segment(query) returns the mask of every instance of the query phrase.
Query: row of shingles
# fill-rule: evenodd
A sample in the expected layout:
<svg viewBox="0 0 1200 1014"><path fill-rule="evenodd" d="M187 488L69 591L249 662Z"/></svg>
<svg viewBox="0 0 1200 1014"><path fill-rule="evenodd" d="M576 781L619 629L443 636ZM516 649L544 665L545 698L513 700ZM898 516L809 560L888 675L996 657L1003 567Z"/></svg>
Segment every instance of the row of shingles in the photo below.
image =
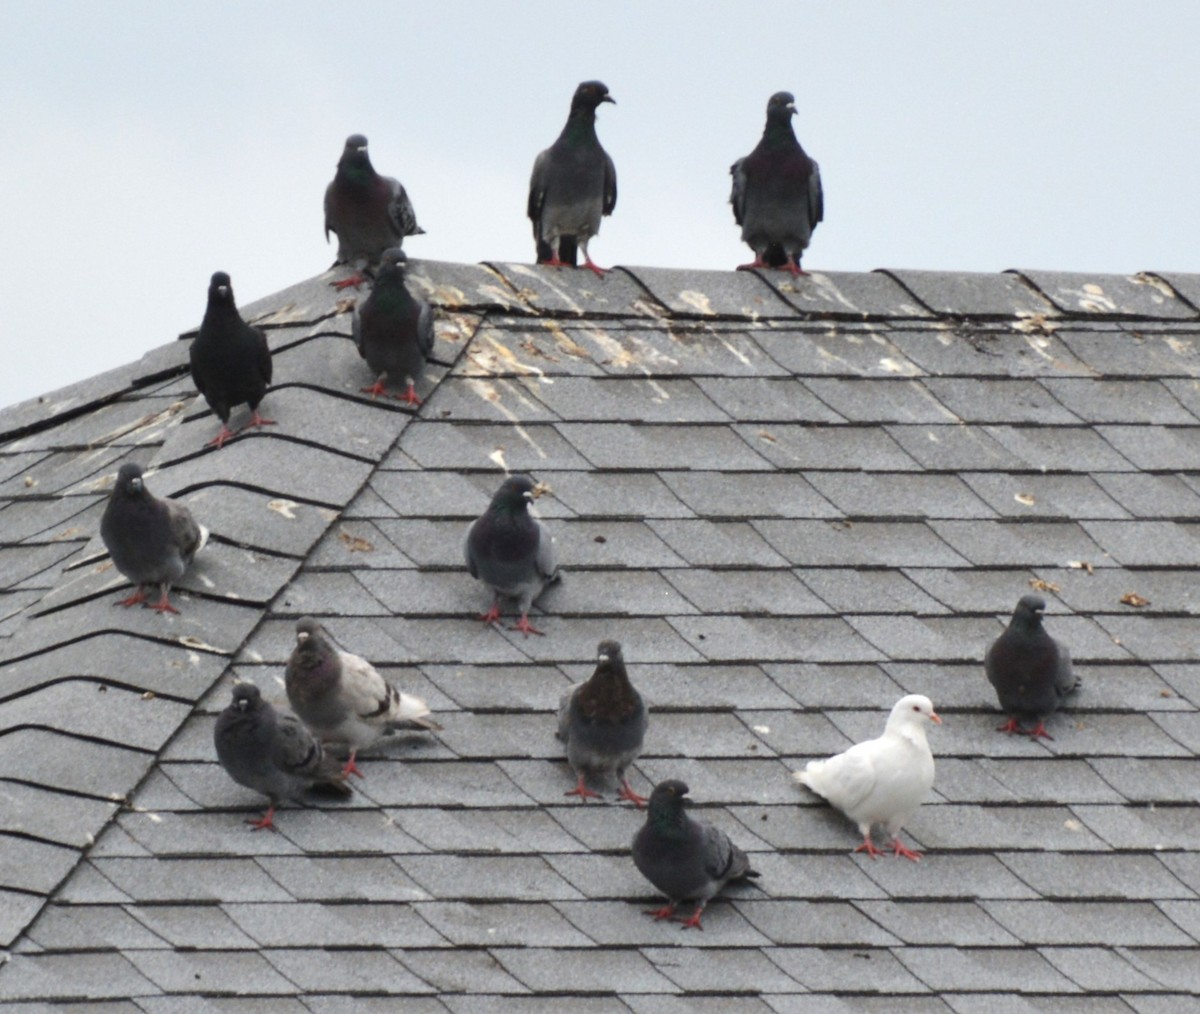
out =
<svg viewBox="0 0 1200 1014"><path fill-rule="evenodd" d="M225 543L216 543L231 548L231 560L218 560L218 572L207 575L206 586L217 594L226 592L236 600L267 602L307 552L332 515L331 509L341 508L366 477L366 468L357 480L331 491L327 488L318 491L332 500L327 503L314 496L315 483L289 485L280 474L278 487L265 488L274 473L271 467L281 457L295 456L301 442L284 450L284 454L270 453L258 462L238 462L239 468L214 472L208 483L189 473L186 463L202 454L203 437L196 426L189 435L192 439L174 447L173 461L182 466L198 493L190 499L194 510L219 533L228 525ZM379 419L343 405L334 407L329 421L334 434L331 442L339 446L345 456L381 456L394 435L394 424L378 425ZM293 364L293 349L314 343L324 344L319 361L326 371L336 362L336 345L349 346L343 336L321 341L328 326L318 326L284 327L269 332L274 353L286 350L290 355L280 355L287 371ZM321 400L320 393L309 392L299 410L279 420L284 425L292 423L300 442L307 438L314 442L323 436L319 423L327 421L321 412L313 413L311 402ZM329 471L330 458L308 453L310 460L294 463L293 475L304 475L307 469L318 478ZM263 494L295 490L304 500L292 501L280 496L268 502ZM315 369L308 383L319 390L329 374ZM282 378L282 382L272 394L272 404L287 398L277 390L289 386L287 372ZM295 301L283 308L283 315L305 319L306 313L297 314ZM191 700L211 684L216 672L210 672L202 687L194 689ZM238 581L239 570L250 572L255 580L247 581ZM319 505L315 517L297 517L315 505ZM227 623L214 624L226 636L231 636ZM9 978L9 988L22 989L22 984ZM314 290L318 302L324 295L323 286ZM239 454L228 448L222 461ZM309 429L315 416L319 425L315 432ZM193 661L204 653L193 651L188 653ZM197 646L200 639L194 637L188 646ZM243 487L222 485L231 480ZM35 968L29 974L36 978L39 973ZM178 686L172 686L170 692L178 694ZM150 793L153 797L156 788L151 782ZM334 375L344 377L348 368ZM285 565L288 558L294 561L290 568ZM241 641L244 635L232 634ZM171 725L177 726L180 714ZM310 357L308 365L316 365ZM228 590L221 585L228 581Z"/></svg>

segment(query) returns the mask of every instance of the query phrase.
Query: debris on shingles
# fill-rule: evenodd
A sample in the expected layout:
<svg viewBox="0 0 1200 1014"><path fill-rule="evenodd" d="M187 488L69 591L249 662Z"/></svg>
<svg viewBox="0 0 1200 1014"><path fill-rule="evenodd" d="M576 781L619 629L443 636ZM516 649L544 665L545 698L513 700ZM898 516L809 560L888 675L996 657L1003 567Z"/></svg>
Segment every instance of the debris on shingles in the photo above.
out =
<svg viewBox="0 0 1200 1014"><path fill-rule="evenodd" d="M153 428L169 420L183 411L188 405L192 403L193 399L183 399L173 403L157 413L148 414L133 422L119 427L111 432L95 438L86 445L90 449L109 445L120 439L140 430ZM109 485L113 484L110 478Z"/></svg>
<svg viewBox="0 0 1200 1014"><path fill-rule="evenodd" d="M549 495L553 496L553 490L549 483L542 481L537 481L534 485L532 492L534 499L537 499L544 495Z"/></svg>
<svg viewBox="0 0 1200 1014"><path fill-rule="evenodd" d="M764 428L757 431L757 436L761 439L770 443L777 443L777 438L768 430Z"/></svg>
<svg viewBox="0 0 1200 1014"><path fill-rule="evenodd" d="M1140 272L1129 277L1132 283L1146 285L1156 290L1165 297L1171 299L1176 299L1177 295L1171 286L1162 279L1145 272Z"/></svg>
<svg viewBox="0 0 1200 1014"><path fill-rule="evenodd" d="M353 297L349 297L338 300L335 306L335 315L342 315L350 312L356 307L357 299Z"/></svg>
<svg viewBox="0 0 1200 1014"><path fill-rule="evenodd" d="M1026 506L1033 507L1036 503L1036 499L1031 493L1018 493L1014 495L1014 500Z"/></svg>
<svg viewBox="0 0 1200 1014"><path fill-rule="evenodd" d="M1061 590L1060 586L1056 583L1039 578L1031 578L1028 582L1031 588L1037 591L1058 594Z"/></svg>
<svg viewBox="0 0 1200 1014"><path fill-rule="evenodd" d="M1119 600L1122 604L1136 608L1144 607L1151 604L1150 600L1134 592L1129 592L1122 596Z"/></svg>
<svg viewBox="0 0 1200 1014"><path fill-rule="evenodd" d="M1067 562L1066 566L1072 569L1078 569L1086 571L1090 575L1094 574L1095 568L1090 562L1077 560L1071 560Z"/></svg>
<svg viewBox="0 0 1200 1014"><path fill-rule="evenodd" d="M371 542L363 537L354 535L343 527L338 533L338 538L346 547L348 551L352 553L359 552L373 552L375 548Z"/></svg>
<svg viewBox="0 0 1200 1014"><path fill-rule="evenodd" d="M295 510L299 505L294 501L283 499L273 499L268 502L267 507L288 520L295 520Z"/></svg>

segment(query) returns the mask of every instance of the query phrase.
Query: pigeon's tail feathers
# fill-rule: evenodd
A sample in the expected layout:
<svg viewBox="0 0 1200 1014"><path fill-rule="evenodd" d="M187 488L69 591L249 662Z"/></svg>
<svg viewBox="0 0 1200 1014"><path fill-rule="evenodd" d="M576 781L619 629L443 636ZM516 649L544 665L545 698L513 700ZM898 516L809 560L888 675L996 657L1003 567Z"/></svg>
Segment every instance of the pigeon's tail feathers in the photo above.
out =
<svg viewBox="0 0 1200 1014"><path fill-rule="evenodd" d="M324 772L321 778L313 782L311 789L320 794L327 795L337 798L349 798L353 793L353 789L349 784L346 777L339 771Z"/></svg>
<svg viewBox="0 0 1200 1014"><path fill-rule="evenodd" d="M423 700L407 693L396 691L388 715L388 726L410 723L431 731L442 731L442 726L431 717L431 710Z"/></svg>
<svg viewBox="0 0 1200 1014"><path fill-rule="evenodd" d="M810 781L810 772L806 770L794 771L791 776L795 781L802 785L815 791Z"/></svg>

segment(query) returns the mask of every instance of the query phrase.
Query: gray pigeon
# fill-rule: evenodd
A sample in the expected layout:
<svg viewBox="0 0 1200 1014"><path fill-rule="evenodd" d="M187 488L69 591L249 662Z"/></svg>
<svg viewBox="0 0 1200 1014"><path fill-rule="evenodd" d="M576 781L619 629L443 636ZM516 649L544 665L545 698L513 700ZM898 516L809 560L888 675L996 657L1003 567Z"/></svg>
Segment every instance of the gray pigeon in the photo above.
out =
<svg viewBox="0 0 1200 1014"><path fill-rule="evenodd" d="M378 377L375 384L361 390L374 396L385 393L385 380L406 381L406 392L396 398L417 407L422 403L415 391L415 381L421 377L433 345L433 315L429 304L411 294L405 284L406 255L400 247L385 250L375 283L365 301L354 309L352 332L358 351Z"/></svg>
<svg viewBox="0 0 1200 1014"><path fill-rule="evenodd" d="M1044 720L1058 709L1065 697L1077 688L1078 680L1074 674L1068 649L1045 631L1042 625L1042 615L1047 603L1038 595L1026 595L1019 600L1008 627L989 648L985 657L985 671L988 679L996 690L1001 708L1010 715L1009 721L998 729L1008 733L1026 733L1021 722L1037 722L1028 735L1053 739L1044 728Z"/></svg>
<svg viewBox="0 0 1200 1014"><path fill-rule="evenodd" d="M224 272L215 272L210 281L206 311L198 333L189 350L191 374L194 384L222 423L221 432L209 443L219 448L235 433L227 427L232 408L246 403L251 411L251 419L247 426L261 427L275 422L260 416L258 407L272 379L273 365L268 343L262 331L245 323L236 308L229 275Z"/></svg>
<svg viewBox="0 0 1200 1014"><path fill-rule="evenodd" d="M396 179L378 174L369 160L367 138L359 133L347 138L333 181L327 187L324 199L326 241L331 231L337 235L339 242L336 264L373 264L378 262L385 250L402 244L405 237L426 232L417 224L412 204L402 184ZM335 284L335 288L358 287L365 280L359 271L352 276Z"/></svg>
<svg viewBox="0 0 1200 1014"><path fill-rule="evenodd" d="M569 690L561 699L558 714L558 737L566 743L568 760L578 779L576 788L564 795L579 795L583 801L601 796L587 786L588 779L614 772L620 786L618 796L641 807L647 799L632 790L624 772L641 752L648 723L647 710L640 695L630 682L619 643L608 639L598 645L598 664L594 673L587 681Z"/></svg>
<svg viewBox="0 0 1200 1014"><path fill-rule="evenodd" d="M668 900L667 906L646 912L657 920L673 918L677 905L684 900L695 900L694 914L682 922L682 928L696 927L702 929L701 916L707 902L729 882L746 878L756 878L761 875L751 868L748 856L718 828L692 820L686 812L688 786L679 780L667 780L656 785L650 797L646 822L633 839L632 858L637 868Z"/></svg>
<svg viewBox="0 0 1200 1014"><path fill-rule="evenodd" d="M278 711L262 698L258 687L250 682L234 685L232 701L220 715L214 729L214 743L220 763L233 780L268 797L269 806L262 818L246 821L256 830L264 828L276 830L273 819L277 807L289 800L298 800L308 788L318 787L343 797L352 795L335 759L325 754L320 743L293 714Z"/></svg>
<svg viewBox="0 0 1200 1014"><path fill-rule="evenodd" d="M804 274L800 267L801 255L809 244L812 232L823 219L823 195L818 163L806 154L796 138L790 121L796 111L794 96L787 92L777 92L768 101L766 126L761 140L750 154L734 163L730 171L733 178L731 199L736 223L742 226L741 238L755 251L755 261L738 269L769 267L784 268L794 275Z"/></svg>
<svg viewBox="0 0 1200 1014"><path fill-rule="evenodd" d="M534 497L534 484L527 476L520 475L507 478L493 497L486 511L470 528L463 548L469 573L491 587L495 595L492 606L480 619L489 624L500 619L500 596L518 598L521 617L512 630L542 635L528 620L529 609L544 587L558 577L557 556L553 538L544 524L530 513L528 508Z"/></svg>
<svg viewBox="0 0 1200 1014"><path fill-rule="evenodd" d="M618 198L614 163L599 143L595 129L596 108L602 103L615 103L602 81L584 81L575 90L566 124L553 145L538 155L532 171L527 214L532 221L538 262L554 266L577 266L577 249L583 252L585 267L601 277L605 271L592 262L587 250L590 239L598 233L602 216L611 215Z"/></svg>
<svg viewBox="0 0 1200 1014"><path fill-rule="evenodd" d="M144 485L142 466L127 462L120 467L117 479L101 520L100 534L116 568L136 585L134 593L116 603L125 607L147 602L146 587L153 585L160 588L160 599L150 607L159 612L179 612L169 601L170 587L183 576L194 557L206 544L210 532L195 521L187 507L173 500L155 498Z"/></svg>
<svg viewBox="0 0 1200 1014"><path fill-rule="evenodd" d="M429 716L431 711L424 701L402 692L386 681L370 663L361 657L341 651L332 644L324 628L314 619L306 616L296 623L297 643L288 660L285 674L286 690L290 705L311 731L323 741L349 744L350 754L342 772L343 776L363 775L355 763L358 750L368 747L401 725L409 723L431 731L440 731L442 727Z"/></svg>

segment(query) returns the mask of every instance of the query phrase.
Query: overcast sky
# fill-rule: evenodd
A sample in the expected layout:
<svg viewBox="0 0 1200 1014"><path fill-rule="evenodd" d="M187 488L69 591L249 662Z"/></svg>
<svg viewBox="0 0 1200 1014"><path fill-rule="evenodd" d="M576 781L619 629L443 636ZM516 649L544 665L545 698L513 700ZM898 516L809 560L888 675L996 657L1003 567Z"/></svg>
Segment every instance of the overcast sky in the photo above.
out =
<svg viewBox="0 0 1200 1014"><path fill-rule="evenodd" d="M335 252L323 238L322 195L348 133L366 133L376 168L405 182L426 235L405 243L410 256L459 261L532 260L533 243L524 212L531 161L558 135L577 82L599 77L618 102L600 109L598 132L618 169L619 201L590 250L597 263L726 269L749 259L728 208L729 165L757 143L769 94L786 89L797 94L796 134L822 167L827 213L804 260L810 270L867 270L882 267L993 271L1014 267L1130 273L1140 270L1200 271L1200 3L1033 0L919 3L536 2L289 2L115 3L0 0L4 37L0 68L0 217L3 223L0 406L133 360L200 321L210 273L228 270L242 305L328 268Z"/></svg>

